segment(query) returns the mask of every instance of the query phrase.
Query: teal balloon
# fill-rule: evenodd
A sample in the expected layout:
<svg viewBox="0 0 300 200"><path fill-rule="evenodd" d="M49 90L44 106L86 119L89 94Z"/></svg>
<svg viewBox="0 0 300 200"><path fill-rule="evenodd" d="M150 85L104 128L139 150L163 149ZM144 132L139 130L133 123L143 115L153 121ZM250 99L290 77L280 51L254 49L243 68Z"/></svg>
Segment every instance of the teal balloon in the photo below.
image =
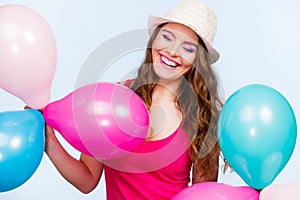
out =
<svg viewBox="0 0 300 200"><path fill-rule="evenodd" d="M12 111L0 113L0 192L5 192L16 188L24 183L33 175L40 163L43 155L45 143L44 129L45 123L42 115L39 111L33 110L24 110L20 111Z"/></svg>
<svg viewBox="0 0 300 200"><path fill-rule="evenodd" d="M262 189L271 184L287 163L291 156L295 147L297 134L297 128L295 115L292 108L283 95L271 87L259 84L252 84L241 88L235 92L227 99L221 111L218 122L218 134L220 147L224 157L235 172L251 187L257 189Z"/></svg>

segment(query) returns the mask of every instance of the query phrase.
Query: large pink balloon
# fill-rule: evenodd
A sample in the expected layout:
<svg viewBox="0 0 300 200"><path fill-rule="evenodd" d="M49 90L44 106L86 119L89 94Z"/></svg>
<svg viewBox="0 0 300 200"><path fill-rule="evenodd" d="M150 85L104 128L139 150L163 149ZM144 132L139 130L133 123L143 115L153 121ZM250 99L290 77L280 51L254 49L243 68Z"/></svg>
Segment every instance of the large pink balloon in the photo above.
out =
<svg viewBox="0 0 300 200"><path fill-rule="evenodd" d="M86 85L77 89L62 99L51 103L46 106L43 113L46 123L50 125L61 133L64 138L74 147L81 152L94 157L103 159L116 158L124 155L133 150L143 143L148 133L149 123L149 113L142 99L132 90L122 85L111 83L101 82Z"/></svg>
<svg viewBox="0 0 300 200"><path fill-rule="evenodd" d="M10 5L0 6L0 88L1 88L20 98L30 107L37 109L44 107L48 104L50 95L50 87L54 74L56 68L57 56L55 39L47 22L37 13L33 10L20 5L15 5Z"/></svg>
<svg viewBox="0 0 300 200"><path fill-rule="evenodd" d="M260 194L260 200L299 200L300 198L300 183L288 183L286 184L270 185L262 190Z"/></svg>
<svg viewBox="0 0 300 200"><path fill-rule="evenodd" d="M213 182L201 182L203 183L194 184L191 186L183 190L175 196L172 200L258 200L259 198L259 193L254 189L250 187L246 186L233 186L221 183Z"/></svg>

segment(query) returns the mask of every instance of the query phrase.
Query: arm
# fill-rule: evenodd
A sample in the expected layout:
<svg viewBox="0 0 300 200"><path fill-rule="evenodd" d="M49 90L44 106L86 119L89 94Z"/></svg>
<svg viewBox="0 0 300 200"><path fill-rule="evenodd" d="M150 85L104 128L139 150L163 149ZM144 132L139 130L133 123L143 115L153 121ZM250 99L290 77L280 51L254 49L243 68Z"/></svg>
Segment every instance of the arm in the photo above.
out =
<svg viewBox="0 0 300 200"><path fill-rule="evenodd" d="M216 167L212 167L211 171L205 177L204 170L198 170L196 173L196 171L193 167L192 180L192 184L203 182L207 182L212 181L216 182L218 178L219 155L213 157L213 166L218 166Z"/></svg>
<svg viewBox="0 0 300 200"><path fill-rule="evenodd" d="M55 135L54 131L51 127L47 125L46 128L46 142L45 151L50 159L57 169L62 176L69 182L79 190L84 193L88 193L92 191L97 185L102 175L103 168L103 164L95 158L87 156L88 155L81 154L80 159L78 160L69 155L65 149L61 145Z"/></svg>

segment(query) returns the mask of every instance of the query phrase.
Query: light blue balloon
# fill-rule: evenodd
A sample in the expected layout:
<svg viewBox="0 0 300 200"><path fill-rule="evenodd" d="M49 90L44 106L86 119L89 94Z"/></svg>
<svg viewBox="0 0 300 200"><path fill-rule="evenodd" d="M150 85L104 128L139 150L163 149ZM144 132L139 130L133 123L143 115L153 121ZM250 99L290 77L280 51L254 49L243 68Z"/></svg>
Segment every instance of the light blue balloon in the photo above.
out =
<svg viewBox="0 0 300 200"><path fill-rule="evenodd" d="M45 143L44 129L45 123L42 115L39 111L28 109L28 110L4 112L0 113L0 192L5 192L18 187L24 183L33 175L40 163L43 155Z"/></svg>
<svg viewBox="0 0 300 200"><path fill-rule="evenodd" d="M264 85L256 84L252 84L244 87L232 94L225 103L220 114L218 124L218 131L220 147L224 157L236 173L251 187L258 189L262 189L271 184L287 163L294 150L297 136L297 128L295 116L291 106L285 98L279 92L272 88Z"/></svg>

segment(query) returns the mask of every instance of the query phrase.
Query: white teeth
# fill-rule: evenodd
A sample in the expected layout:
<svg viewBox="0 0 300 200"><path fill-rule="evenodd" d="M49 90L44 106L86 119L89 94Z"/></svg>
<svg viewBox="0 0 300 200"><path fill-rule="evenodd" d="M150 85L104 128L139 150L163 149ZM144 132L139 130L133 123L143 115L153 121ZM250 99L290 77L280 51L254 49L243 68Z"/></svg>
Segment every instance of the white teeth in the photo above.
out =
<svg viewBox="0 0 300 200"><path fill-rule="evenodd" d="M170 60L164 56L161 57L163 62L169 66L172 67L177 67L177 64L174 62Z"/></svg>

